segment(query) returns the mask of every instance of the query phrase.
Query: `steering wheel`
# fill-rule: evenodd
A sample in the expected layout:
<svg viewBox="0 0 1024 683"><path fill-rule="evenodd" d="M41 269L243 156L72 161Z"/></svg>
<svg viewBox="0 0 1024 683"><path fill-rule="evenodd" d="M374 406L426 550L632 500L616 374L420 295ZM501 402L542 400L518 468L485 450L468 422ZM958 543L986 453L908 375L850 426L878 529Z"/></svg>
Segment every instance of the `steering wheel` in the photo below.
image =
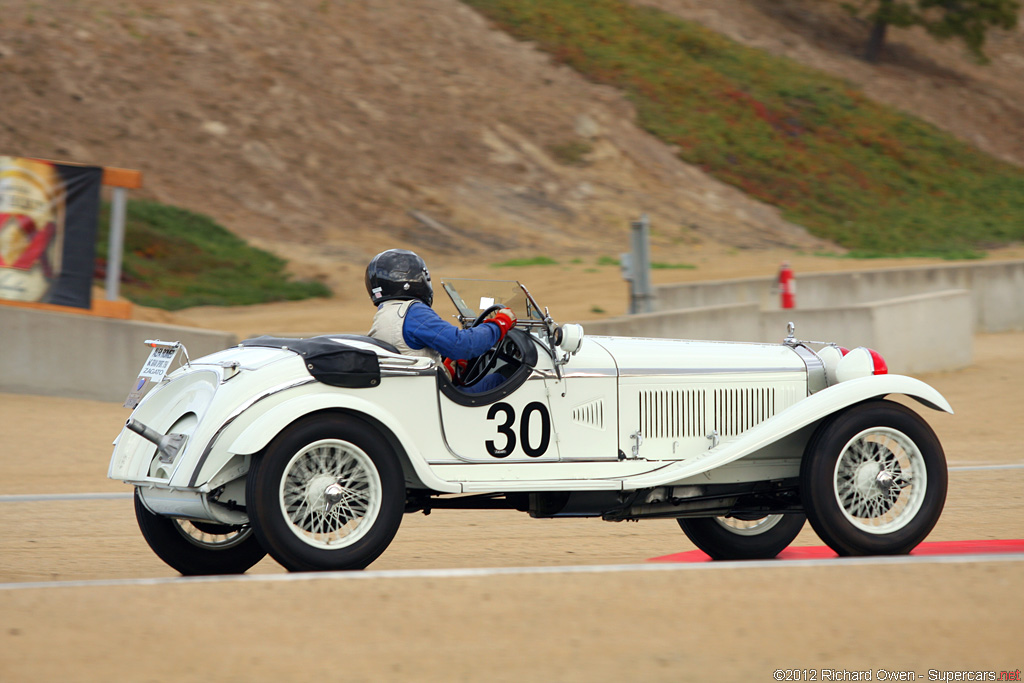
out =
<svg viewBox="0 0 1024 683"><path fill-rule="evenodd" d="M456 371L454 379L462 386L471 386L480 380L491 370L498 360L500 343L475 358L468 360L465 369L461 369L455 364ZM488 307L478 315L470 327L472 329L484 323L489 316L506 307L501 304L495 304Z"/></svg>

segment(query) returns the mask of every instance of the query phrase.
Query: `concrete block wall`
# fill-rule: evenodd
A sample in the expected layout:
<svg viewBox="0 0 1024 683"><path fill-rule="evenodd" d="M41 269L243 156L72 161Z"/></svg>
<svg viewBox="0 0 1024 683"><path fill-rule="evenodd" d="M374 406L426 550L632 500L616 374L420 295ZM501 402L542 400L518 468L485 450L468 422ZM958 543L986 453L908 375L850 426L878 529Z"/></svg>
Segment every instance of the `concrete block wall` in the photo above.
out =
<svg viewBox="0 0 1024 683"><path fill-rule="evenodd" d="M193 359L236 344L237 338L229 333L187 327L102 318L92 316L46 312L0 305L0 391L123 402L151 350L142 343L148 338L182 342Z"/></svg>
<svg viewBox="0 0 1024 683"><path fill-rule="evenodd" d="M780 341L789 321L796 323L796 338L837 343L848 348L863 346L875 349L883 355L892 373L907 374L955 369L969 366L973 357L973 326L971 293L965 290L951 290L842 307L764 311L760 313L761 341Z"/></svg>
<svg viewBox="0 0 1024 683"><path fill-rule="evenodd" d="M754 341L760 338L759 307L752 303L736 304L632 315L582 323L587 335L663 338L711 339L726 341Z"/></svg>
<svg viewBox="0 0 1024 683"><path fill-rule="evenodd" d="M796 338L835 343L848 347L867 346L881 352L893 373L906 374L959 368L971 364L973 348L972 294L965 290L946 291L869 303L825 308L763 311L754 303L651 313L582 323L587 334L737 341L758 341L778 343L785 339L788 322L796 324Z"/></svg>
<svg viewBox="0 0 1024 683"><path fill-rule="evenodd" d="M997 332L1024 329L1024 261L1001 261L843 272L796 274L796 290L797 310L830 308L950 290L967 290L971 292L974 328L978 332ZM765 277L656 286L656 309L660 311L749 302L757 303L763 310L779 309L778 293L774 292L775 277Z"/></svg>

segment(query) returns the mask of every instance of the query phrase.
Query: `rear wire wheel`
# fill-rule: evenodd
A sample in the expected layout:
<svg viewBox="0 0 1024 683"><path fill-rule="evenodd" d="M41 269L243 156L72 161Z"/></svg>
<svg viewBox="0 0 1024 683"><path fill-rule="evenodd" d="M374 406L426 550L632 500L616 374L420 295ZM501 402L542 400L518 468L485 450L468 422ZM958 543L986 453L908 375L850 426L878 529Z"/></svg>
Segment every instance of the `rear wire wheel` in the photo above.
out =
<svg viewBox="0 0 1024 683"><path fill-rule="evenodd" d="M754 518L726 516L699 518L678 518L678 523L691 542L715 560L773 559L794 540L804 526L805 516L801 513L788 514L772 514Z"/></svg>
<svg viewBox="0 0 1024 683"><path fill-rule="evenodd" d="M834 417L822 425L809 444L801 468L801 496L812 527L827 545L840 555L907 554L924 539L937 522L943 508L947 489L948 473L941 444L927 423L909 408L886 399L861 403Z"/></svg>
<svg viewBox="0 0 1024 683"><path fill-rule="evenodd" d="M225 525L208 522L172 518L152 513L145 507L136 488L134 503L136 516L142 534L153 551L167 564L184 575L214 575L243 573L263 559L266 554L249 525Z"/></svg>
<svg viewBox="0 0 1024 683"><path fill-rule="evenodd" d="M290 571L314 571L363 569L384 552L398 530L405 507L405 483L400 461L390 445L377 431L359 419L343 415L318 415L299 421L278 435L256 461L247 481L248 510L256 535L275 559Z"/></svg>

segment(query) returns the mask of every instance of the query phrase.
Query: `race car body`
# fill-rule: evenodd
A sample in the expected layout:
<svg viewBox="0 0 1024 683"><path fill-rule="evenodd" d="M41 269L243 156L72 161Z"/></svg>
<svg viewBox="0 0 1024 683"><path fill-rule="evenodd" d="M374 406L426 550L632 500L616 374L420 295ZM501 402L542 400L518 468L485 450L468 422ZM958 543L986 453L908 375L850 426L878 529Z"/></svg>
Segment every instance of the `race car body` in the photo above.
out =
<svg viewBox="0 0 1024 683"><path fill-rule="evenodd" d="M782 344L763 344L586 336L578 325L557 325L520 284L506 282L452 281L445 283L463 325L480 324L495 307L511 306L522 313L519 326L466 369L467 386L494 372L504 378L495 390L474 394L427 358L404 356L385 343L358 335L328 335L306 339L259 338L188 363L167 375L141 400L115 443L108 476L134 485L139 526L156 553L184 574L244 571L267 552L291 571L363 568L388 547L404 513L439 508L513 508L537 517L599 516L611 521L673 516L697 545L716 558L771 557L797 536L807 514L819 535L841 554L907 553L929 533L944 505L946 471L941 445L919 416L885 396L908 395L930 408L953 412L941 394L916 379L887 374L878 354L797 340L792 331Z"/></svg>

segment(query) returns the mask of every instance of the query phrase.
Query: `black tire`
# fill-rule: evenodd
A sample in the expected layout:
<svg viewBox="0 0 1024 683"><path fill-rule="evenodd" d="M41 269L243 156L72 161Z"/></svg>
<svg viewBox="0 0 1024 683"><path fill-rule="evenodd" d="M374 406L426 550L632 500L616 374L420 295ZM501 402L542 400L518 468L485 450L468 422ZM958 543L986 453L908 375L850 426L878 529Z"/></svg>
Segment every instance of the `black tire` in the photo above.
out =
<svg viewBox="0 0 1024 683"><path fill-rule="evenodd" d="M274 559L290 571L324 571L363 569L384 552L397 532L405 509L405 483L400 461L386 439L362 420L347 415L327 414L305 418L287 428L271 442L262 456L255 459L247 481L247 508L257 537ZM328 510L326 496L332 483L340 485L336 494L342 501Z"/></svg>
<svg viewBox="0 0 1024 683"><path fill-rule="evenodd" d="M808 446L801 465L801 495L807 516L819 537L839 555L891 555L908 553L930 534L942 511L947 491L948 474L942 447L929 425L908 407L886 400L874 400L859 404L833 417L821 425Z"/></svg>
<svg viewBox="0 0 1024 683"><path fill-rule="evenodd" d="M134 501L136 517L143 536L156 555L173 568L184 575L207 575L242 574L265 557L266 553L250 527L225 525L177 519L154 514L145 507L136 488Z"/></svg>
<svg viewBox="0 0 1024 683"><path fill-rule="evenodd" d="M678 523L691 542L715 560L741 560L774 558L794 540L803 527L806 518L802 513L779 515L767 515L756 520L741 520L730 517L698 518L678 518Z"/></svg>

